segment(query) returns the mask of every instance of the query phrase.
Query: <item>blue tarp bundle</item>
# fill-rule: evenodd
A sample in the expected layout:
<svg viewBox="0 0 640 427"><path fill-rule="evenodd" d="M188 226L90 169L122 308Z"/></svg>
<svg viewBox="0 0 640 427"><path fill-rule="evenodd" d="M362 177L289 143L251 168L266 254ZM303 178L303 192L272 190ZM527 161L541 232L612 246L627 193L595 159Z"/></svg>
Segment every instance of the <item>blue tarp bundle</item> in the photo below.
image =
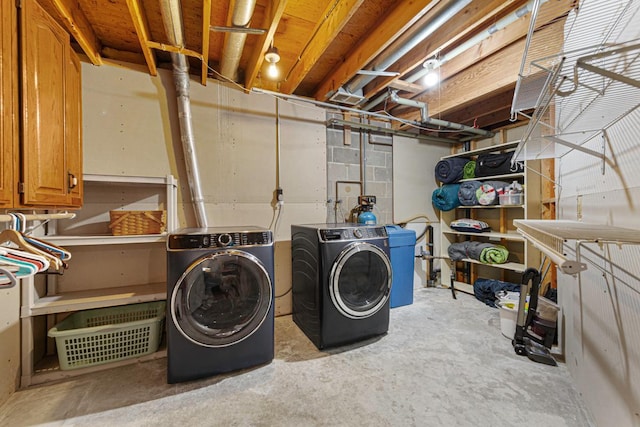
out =
<svg viewBox="0 0 640 427"><path fill-rule="evenodd" d="M495 294L500 291L503 290L514 292L520 292L520 285L508 282L504 282L499 280L479 278L473 283L474 294L477 299L492 307L496 307L496 298Z"/></svg>
<svg viewBox="0 0 640 427"><path fill-rule="evenodd" d="M442 211L450 211L461 205L460 204L458 193L461 184L448 184L434 190L432 194L432 202L436 208Z"/></svg>

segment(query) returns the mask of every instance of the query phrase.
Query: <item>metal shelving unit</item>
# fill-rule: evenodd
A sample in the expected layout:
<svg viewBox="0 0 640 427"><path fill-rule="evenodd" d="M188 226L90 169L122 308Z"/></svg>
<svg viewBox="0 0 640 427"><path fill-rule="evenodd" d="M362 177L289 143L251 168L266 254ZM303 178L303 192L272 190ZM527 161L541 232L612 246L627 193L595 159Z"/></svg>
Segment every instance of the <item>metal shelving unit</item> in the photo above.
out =
<svg viewBox="0 0 640 427"><path fill-rule="evenodd" d="M602 160L602 170L613 161L607 158L606 148L609 129L638 107L640 98L640 39L630 40L624 39L627 32L635 34L631 31L634 9L632 0L622 1L582 0L579 8L572 11L567 18L564 40L548 40L535 30L537 20L543 22L545 18L538 13L543 2L536 1L512 106L512 118L519 114L529 117L524 111L535 109L525 133L517 147L515 160L550 158L559 158L576 149ZM544 46L559 46L559 51L552 55L538 56ZM583 21L598 22L598 28L580 26L576 24L578 16ZM581 118L580 122L590 122L589 130L577 125L577 118Z"/></svg>

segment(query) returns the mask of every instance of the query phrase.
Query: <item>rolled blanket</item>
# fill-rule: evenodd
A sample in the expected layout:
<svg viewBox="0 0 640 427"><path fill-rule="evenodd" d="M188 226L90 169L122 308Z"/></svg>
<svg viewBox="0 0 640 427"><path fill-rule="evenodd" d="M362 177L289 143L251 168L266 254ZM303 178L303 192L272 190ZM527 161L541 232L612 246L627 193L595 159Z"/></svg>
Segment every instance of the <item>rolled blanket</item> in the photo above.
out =
<svg viewBox="0 0 640 427"><path fill-rule="evenodd" d="M458 181L463 178L464 168L466 164L469 160L467 158L457 157L452 157L450 158L442 159L435 165L435 178L444 184L452 183Z"/></svg>
<svg viewBox="0 0 640 427"><path fill-rule="evenodd" d="M476 193L478 189L482 184L480 181L466 181L461 183L458 195L461 205L466 206L473 206L478 205L478 201Z"/></svg>
<svg viewBox="0 0 640 427"><path fill-rule="evenodd" d="M475 178L475 174L476 162L472 160L466 163L463 170L463 179L470 179Z"/></svg>
<svg viewBox="0 0 640 427"><path fill-rule="evenodd" d="M504 188L508 186L509 184L505 182L497 181L484 181L480 187L476 191L476 197L479 205L485 206L499 203L499 195L504 193Z"/></svg>
<svg viewBox="0 0 640 427"><path fill-rule="evenodd" d="M487 264L502 264L506 263L509 255L509 251L503 246L499 245L495 245L492 247L483 249L479 258L480 262Z"/></svg>
<svg viewBox="0 0 640 427"><path fill-rule="evenodd" d="M449 258L454 261L459 261L463 259L467 258L479 261L483 250L496 246L492 244L473 241L463 241L465 242L453 243L449 246L448 251Z"/></svg>
<svg viewBox="0 0 640 427"><path fill-rule="evenodd" d="M449 211L454 209L460 205L458 194L460 184L448 184L434 190L432 194L432 201L434 206L438 209L442 211Z"/></svg>

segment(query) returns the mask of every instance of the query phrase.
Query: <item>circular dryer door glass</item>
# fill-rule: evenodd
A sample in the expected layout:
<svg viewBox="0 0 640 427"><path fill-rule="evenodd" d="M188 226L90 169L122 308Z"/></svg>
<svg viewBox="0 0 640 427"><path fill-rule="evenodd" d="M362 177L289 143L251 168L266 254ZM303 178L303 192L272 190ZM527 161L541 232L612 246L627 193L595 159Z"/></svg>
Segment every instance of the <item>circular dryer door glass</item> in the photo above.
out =
<svg viewBox="0 0 640 427"><path fill-rule="evenodd" d="M358 242L348 246L338 257L332 268L330 280L330 294L332 301L338 310L344 315L351 318L363 318L371 316L381 309L389 299L391 283L391 267L388 256L378 247L369 243Z"/></svg>
<svg viewBox="0 0 640 427"><path fill-rule="evenodd" d="M270 277L260 260L252 255L241 251L230 250L217 253L198 260L188 268L174 289L171 299L171 314L178 329L186 338L197 344L212 347L221 347L231 345L245 339L258 329L268 315L272 302L272 285Z"/></svg>

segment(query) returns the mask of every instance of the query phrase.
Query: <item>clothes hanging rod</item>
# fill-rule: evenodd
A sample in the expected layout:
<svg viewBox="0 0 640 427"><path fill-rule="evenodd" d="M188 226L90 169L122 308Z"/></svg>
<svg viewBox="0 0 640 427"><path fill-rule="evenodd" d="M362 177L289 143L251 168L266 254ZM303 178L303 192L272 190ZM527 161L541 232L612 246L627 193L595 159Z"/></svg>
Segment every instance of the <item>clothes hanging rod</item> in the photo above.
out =
<svg viewBox="0 0 640 427"><path fill-rule="evenodd" d="M60 213L40 214L23 214L26 221L42 220L40 221L55 219L73 219L76 215L75 213L64 212ZM14 220L12 216L8 214L0 214L0 222L11 222Z"/></svg>

